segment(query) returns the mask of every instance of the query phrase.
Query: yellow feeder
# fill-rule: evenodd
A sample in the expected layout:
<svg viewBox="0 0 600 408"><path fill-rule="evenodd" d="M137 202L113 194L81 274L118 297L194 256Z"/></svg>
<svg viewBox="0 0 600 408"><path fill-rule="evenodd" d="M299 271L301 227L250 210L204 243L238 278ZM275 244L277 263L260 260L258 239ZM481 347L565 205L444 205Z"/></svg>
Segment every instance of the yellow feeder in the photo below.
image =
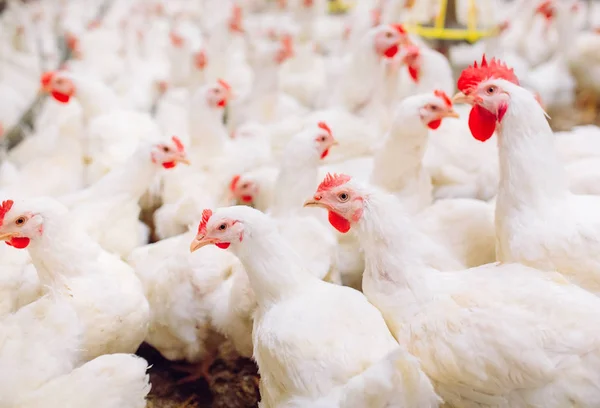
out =
<svg viewBox="0 0 600 408"><path fill-rule="evenodd" d="M351 7L351 5L346 3L342 0L329 0L328 3L328 9L329 13L334 14L342 14L347 12Z"/></svg>
<svg viewBox="0 0 600 408"><path fill-rule="evenodd" d="M472 43L486 37L496 36L499 31L498 26L491 29L478 29L477 24L477 13L476 0L469 0L469 6L467 18L467 25L466 29L456 28L445 28L447 7L448 0L440 0L440 9L438 14L432 27L428 27L417 24L404 24L406 30L411 33L415 34L427 39L436 40L459 41L465 41Z"/></svg>

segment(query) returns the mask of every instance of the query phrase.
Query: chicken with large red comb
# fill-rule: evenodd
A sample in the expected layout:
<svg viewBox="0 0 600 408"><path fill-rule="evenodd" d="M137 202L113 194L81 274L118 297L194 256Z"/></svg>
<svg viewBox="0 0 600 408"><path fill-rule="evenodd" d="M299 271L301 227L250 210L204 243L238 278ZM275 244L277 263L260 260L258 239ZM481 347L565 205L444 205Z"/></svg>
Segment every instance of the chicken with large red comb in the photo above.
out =
<svg viewBox="0 0 600 408"><path fill-rule="evenodd" d="M493 133L497 133L500 170L500 181L496 204L496 236L498 260L502 262L519 262L544 270L556 270L588 291L600 295L600 214L596 210L600 205L600 197L595 196L573 195L569 189L569 181L554 145L555 138L545 113L534 94L518 85L518 81L511 69L501 62L493 60L489 63L484 59L480 65L474 65L464 70L458 81L459 92L453 99L473 105L469 118L469 126L474 137L482 141L489 139ZM556 217L549 214L561 214Z"/></svg>

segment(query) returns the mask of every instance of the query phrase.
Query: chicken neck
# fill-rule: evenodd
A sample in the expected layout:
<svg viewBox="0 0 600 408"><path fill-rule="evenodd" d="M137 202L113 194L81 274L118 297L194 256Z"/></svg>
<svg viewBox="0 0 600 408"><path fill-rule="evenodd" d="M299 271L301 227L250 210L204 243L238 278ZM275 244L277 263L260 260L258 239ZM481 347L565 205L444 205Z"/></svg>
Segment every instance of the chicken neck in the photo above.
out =
<svg viewBox="0 0 600 408"><path fill-rule="evenodd" d="M568 183L565 171L561 164L554 147L554 135L548 123L543 110L532 94L528 91L515 85L507 84L511 94L510 104L501 124L497 129L500 169L500 180L496 211L497 223L500 219L499 214L506 215L508 211L526 207L532 209L539 208L544 205L555 205L557 201L566 198L568 191Z"/></svg>
<svg viewBox="0 0 600 408"><path fill-rule="evenodd" d="M431 204L432 200L432 189L430 180L422 164L428 141L428 131L422 123L420 118L414 112L417 108L402 105L383 144L375 154L373 171L371 175L371 183L395 194L402 199L410 213L415 212Z"/></svg>
<svg viewBox="0 0 600 408"><path fill-rule="evenodd" d="M287 146L283 153L278 175L275 184L273 200L273 204L270 210L272 215L277 217L292 213L303 209L303 203L305 199L313 194L318 183L318 171L319 159L314 147L312 140L300 140L295 137Z"/></svg>
<svg viewBox="0 0 600 408"><path fill-rule="evenodd" d="M196 94L193 99L189 119L189 127L192 144L192 151L207 160L223 155L229 138L223 120L223 109L218 107L210 107L206 102L202 94L202 100L195 99L201 96Z"/></svg>
<svg viewBox="0 0 600 408"><path fill-rule="evenodd" d="M124 164L114 169L100 179L95 183L81 192L72 195L73 198L80 196L88 200L100 200L106 197L113 197L124 195L136 200L140 199L158 175L160 164L151 162L151 149L149 145L145 145L139 147L132 157Z"/></svg>
<svg viewBox="0 0 600 408"><path fill-rule="evenodd" d="M357 236L365 257L365 269L362 288L369 301L381 310L388 324L400 316L409 318L417 313L425 303L431 300L432 296L427 279L434 270L430 259L437 248L429 237L420 231L402 211L400 204L393 196L380 192L372 192L366 196L364 212L358 224Z"/></svg>
<svg viewBox="0 0 600 408"><path fill-rule="evenodd" d="M69 290L68 279L87 275L95 269L92 264L96 263L101 251L100 247L72 222L68 214L45 211L43 215L45 220L42 235L39 239L32 240L28 248L33 264L36 269L41 284L59 292Z"/></svg>
<svg viewBox="0 0 600 408"><path fill-rule="evenodd" d="M303 268L304 260L292 248L278 232L276 224L272 222L265 224L263 219L260 224L255 222L252 226L252 230L245 233L243 245L239 246L236 254L244 266L259 306L267 307L281 299L286 298L309 285L320 281Z"/></svg>

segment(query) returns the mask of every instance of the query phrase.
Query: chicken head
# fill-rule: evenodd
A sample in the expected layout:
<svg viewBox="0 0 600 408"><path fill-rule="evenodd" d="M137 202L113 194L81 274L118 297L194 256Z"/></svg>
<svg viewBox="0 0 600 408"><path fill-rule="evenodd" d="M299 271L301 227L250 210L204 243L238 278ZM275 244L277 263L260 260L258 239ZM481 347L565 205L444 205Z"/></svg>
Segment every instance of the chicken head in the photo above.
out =
<svg viewBox="0 0 600 408"><path fill-rule="evenodd" d="M332 132L328 125L324 122L318 122L317 126L318 130L315 140L316 147L320 155L320 158L323 159L327 156L331 147L338 144L338 143L333 136Z"/></svg>
<svg viewBox="0 0 600 408"><path fill-rule="evenodd" d="M196 52L193 54L193 61L195 68L201 71L205 69L208 61L207 60L207 56L205 50L201 50Z"/></svg>
<svg viewBox="0 0 600 408"><path fill-rule="evenodd" d="M293 40L291 35L286 34L281 36L279 40L279 45L276 50L275 55L275 63L281 64L290 58L294 56Z"/></svg>
<svg viewBox="0 0 600 408"><path fill-rule="evenodd" d="M42 74L40 82L41 82L41 89L46 92L50 93L53 98L59 102L64 103L68 103L73 95L74 96L76 89L74 83L65 71L49 71Z"/></svg>
<svg viewBox="0 0 600 408"><path fill-rule="evenodd" d="M231 97L231 87L225 80L219 79L214 85L209 87L206 94L208 105L213 108L224 108L227 104Z"/></svg>
<svg viewBox="0 0 600 408"><path fill-rule="evenodd" d="M377 54L383 57L392 58L398 53L400 45L408 41L407 33L402 25L398 24L389 24L376 27L372 29L374 32L374 46Z"/></svg>
<svg viewBox="0 0 600 408"><path fill-rule="evenodd" d="M170 143L162 143L154 145L152 149L151 156L152 162L160 164L167 169L174 168L177 163L190 164L186 155L185 148L180 139L175 136L173 136Z"/></svg>
<svg viewBox="0 0 600 408"><path fill-rule="evenodd" d="M245 178L244 175L238 175L233 176L229 186L231 198L246 205L252 204L254 197L258 194L259 190L258 184L251 180Z"/></svg>
<svg viewBox="0 0 600 408"><path fill-rule="evenodd" d="M244 33L243 22L243 17L242 10L240 6L235 3L232 8L232 12L229 21L228 26L229 24L229 30L234 33Z"/></svg>
<svg viewBox="0 0 600 408"><path fill-rule="evenodd" d="M431 129L437 129L441 124L443 119L449 117L458 118L459 114L454 110L452 102L448 95L443 90L436 90L423 102L425 102L419 110L419 114L422 122Z"/></svg>
<svg viewBox="0 0 600 408"><path fill-rule="evenodd" d="M238 220L225 216L213 216L212 210L208 209L204 209L202 213L202 218L198 230L197 235L192 242L190 246L190 252L194 252L204 246L211 244L215 245L219 248L226 249L233 243L238 243L243 241L244 235L244 224Z"/></svg>
<svg viewBox="0 0 600 408"><path fill-rule="evenodd" d="M43 234L43 219L41 215L33 211L25 211L17 209L13 200L4 200L0 206L0 241L4 241L8 245L18 249L24 249L30 244L31 240Z"/></svg>
<svg viewBox="0 0 600 408"><path fill-rule="evenodd" d="M342 174L334 174L328 173L318 187L316 192L312 198L307 200L304 204L305 207L312 206L325 208L328 212L328 220L332 226L342 233L347 233L353 224L359 221L364 211L364 198L357 188L352 184L350 176Z"/></svg>
<svg viewBox="0 0 600 408"><path fill-rule="evenodd" d="M493 59L488 63L484 55L480 66L476 63L463 71L457 82L457 87L460 92L453 97L454 102L471 104L473 107L469 116L469 127L473 136L478 140L485 141L489 139L495 131L497 123L501 123L510 103L510 96L505 88L508 83L519 85L519 81L513 70L507 67L503 62Z"/></svg>
<svg viewBox="0 0 600 408"><path fill-rule="evenodd" d="M400 50L399 54L400 64L406 65L409 74L412 80L417 83L419 82L421 71L421 56L420 49L416 45L410 44Z"/></svg>

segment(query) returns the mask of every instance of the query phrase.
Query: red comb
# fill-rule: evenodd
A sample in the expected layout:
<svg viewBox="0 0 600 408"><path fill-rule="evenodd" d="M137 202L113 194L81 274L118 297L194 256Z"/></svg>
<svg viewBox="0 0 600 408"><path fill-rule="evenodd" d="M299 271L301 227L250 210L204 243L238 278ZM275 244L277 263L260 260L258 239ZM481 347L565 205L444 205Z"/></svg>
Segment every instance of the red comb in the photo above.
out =
<svg viewBox="0 0 600 408"><path fill-rule="evenodd" d="M242 17L242 9L239 5L235 4L233 5L232 14L232 18L237 19L241 19Z"/></svg>
<svg viewBox="0 0 600 408"><path fill-rule="evenodd" d="M52 79L55 74L53 71L49 71L42 74L41 79L40 81L43 88L48 88Z"/></svg>
<svg viewBox="0 0 600 408"><path fill-rule="evenodd" d="M5 202L4 200L0 206L0 227L2 226L6 213L11 209L14 203L12 200L6 200Z"/></svg>
<svg viewBox="0 0 600 408"><path fill-rule="evenodd" d="M184 41L183 37L182 37L173 31L172 30L169 34L170 39L172 44L176 47L180 47L183 45Z"/></svg>
<svg viewBox="0 0 600 408"><path fill-rule="evenodd" d="M229 27L231 31L238 32L244 32L244 30L242 26L242 9L239 5L235 4L234 3L231 18L229 22Z"/></svg>
<svg viewBox="0 0 600 408"><path fill-rule="evenodd" d="M403 25L401 24L391 24L391 25L396 31L402 35L404 35L407 33Z"/></svg>
<svg viewBox="0 0 600 408"><path fill-rule="evenodd" d="M326 131L331 135L332 135L332 132L330 128L325 122L321 121L322 122L318 122L318 127Z"/></svg>
<svg viewBox="0 0 600 408"><path fill-rule="evenodd" d="M452 107L453 105L451 100L447 94L442 90L435 90L434 93L434 95L444 100L445 103L447 107Z"/></svg>
<svg viewBox="0 0 600 408"><path fill-rule="evenodd" d="M232 179L229 187L231 192L235 191L235 189L241 177L240 175L235 175Z"/></svg>
<svg viewBox="0 0 600 408"><path fill-rule="evenodd" d="M193 56L194 60L194 64L197 68L201 70L204 69L207 63L207 59L206 54L203 50L199 51Z"/></svg>
<svg viewBox="0 0 600 408"><path fill-rule="evenodd" d="M180 139L176 136L172 136L172 140L176 147L179 152L184 152L185 150L185 148L183 144Z"/></svg>
<svg viewBox="0 0 600 408"><path fill-rule="evenodd" d="M198 230L198 234L206 235L206 232L207 224L209 220L213 213L212 210L208 209L204 209L202 213L202 217Z"/></svg>
<svg viewBox="0 0 600 408"><path fill-rule="evenodd" d="M283 35L281 41L285 50L291 55L293 55L293 40L291 35Z"/></svg>
<svg viewBox="0 0 600 408"><path fill-rule="evenodd" d="M478 67L477 62L463 70L457 82L457 89L467 95L471 93L481 82L493 78L503 79L519 85L518 79L514 73L513 69L508 68L506 64L494 58L488 63L484 54L481 63Z"/></svg>
<svg viewBox="0 0 600 408"><path fill-rule="evenodd" d="M327 173L324 179L317 188L317 192L323 192L342 185L346 183L351 180L350 176L343 174L335 174Z"/></svg>
<svg viewBox="0 0 600 408"><path fill-rule="evenodd" d="M224 88L228 91L231 91L231 87L229 83L221 79L218 79L217 82Z"/></svg>

